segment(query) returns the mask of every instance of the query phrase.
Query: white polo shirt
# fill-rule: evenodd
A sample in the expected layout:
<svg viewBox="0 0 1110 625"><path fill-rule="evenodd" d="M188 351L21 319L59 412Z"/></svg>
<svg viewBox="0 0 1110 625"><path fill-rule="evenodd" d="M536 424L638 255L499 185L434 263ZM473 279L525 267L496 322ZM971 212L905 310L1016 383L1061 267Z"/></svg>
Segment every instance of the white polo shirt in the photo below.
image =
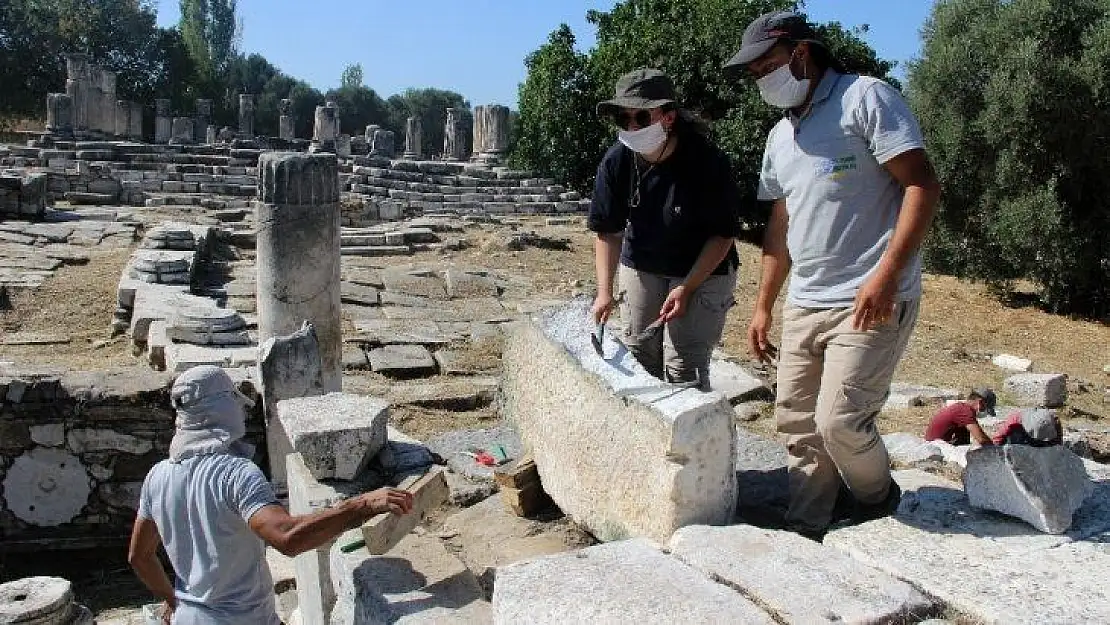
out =
<svg viewBox="0 0 1110 625"><path fill-rule="evenodd" d="M899 91L876 78L840 74L828 69L814 93L811 111L801 119L789 113L771 130L765 150L758 193L760 200L785 199L789 220L787 239L792 262L788 294L789 304L810 308L852 307L857 291L875 270L892 236L901 207L904 190L882 164L910 150L925 148L919 125ZM902 301L921 297L921 256L915 255L900 278L896 300Z"/></svg>

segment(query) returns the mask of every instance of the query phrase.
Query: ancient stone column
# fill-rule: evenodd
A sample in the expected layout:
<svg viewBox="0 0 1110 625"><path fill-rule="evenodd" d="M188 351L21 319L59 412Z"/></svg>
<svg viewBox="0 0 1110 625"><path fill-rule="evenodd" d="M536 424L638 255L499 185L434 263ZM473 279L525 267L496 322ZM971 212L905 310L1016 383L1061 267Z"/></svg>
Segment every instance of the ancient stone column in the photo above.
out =
<svg viewBox="0 0 1110 625"><path fill-rule="evenodd" d="M462 131L462 122L456 108L447 108L444 137L443 155L443 159L449 161L459 161L465 159L465 142Z"/></svg>
<svg viewBox="0 0 1110 625"><path fill-rule="evenodd" d="M293 116L293 105L291 99L281 99L279 106L279 138L286 140L291 140L295 139L295 119Z"/></svg>
<svg viewBox="0 0 1110 625"><path fill-rule="evenodd" d="M89 96L90 80L88 56L80 53L66 54L67 74L66 93L71 97L74 114L74 131L84 131L88 129L87 100Z"/></svg>
<svg viewBox="0 0 1110 625"><path fill-rule="evenodd" d="M117 90L116 72L104 69L101 69L101 87L102 91L100 112L101 116L101 124L100 131L106 135L111 135L116 134L115 115L117 108L116 90Z"/></svg>
<svg viewBox="0 0 1110 625"><path fill-rule="evenodd" d="M193 144L195 134L193 128L193 118L189 117L174 117L172 123L172 135L169 141L174 144L183 145Z"/></svg>
<svg viewBox="0 0 1110 625"><path fill-rule="evenodd" d="M373 136L370 141L370 154L390 158L395 157L395 136L393 132L379 128L374 131Z"/></svg>
<svg viewBox="0 0 1110 625"><path fill-rule="evenodd" d="M252 94L240 94L239 99L239 134L247 138L254 138L254 103Z"/></svg>
<svg viewBox="0 0 1110 625"><path fill-rule="evenodd" d="M207 138L206 133L211 120L212 110L212 99L197 99L194 122L194 131L196 135L195 139L199 143L205 143Z"/></svg>
<svg viewBox="0 0 1110 625"><path fill-rule="evenodd" d="M332 119L334 126L333 136L338 138L341 133L341 126L340 111L338 105L335 101L326 101L325 107L332 109L334 112Z"/></svg>
<svg viewBox="0 0 1110 625"><path fill-rule="evenodd" d="M509 124L509 108L502 105L481 105L474 108L474 132L473 159L477 160L497 162L503 158L508 148Z"/></svg>
<svg viewBox="0 0 1110 625"><path fill-rule="evenodd" d="M156 144L166 144L170 139L172 134L171 103L170 99L155 99L155 135L154 140Z"/></svg>
<svg viewBox="0 0 1110 625"><path fill-rule="evenodd" d="M422 126L420 117L412 116L407 119L406 126L406 136L405 151L402 157L406 159L418 160L422 158Z"/></svg>
<svg viewBox="0 0 1110 625"><path fill-rule="evenodd" d="M143 117L144 109L143 105L137 102L130 102L130 126L128 134L130 139L137 141L143 141Z"/></svg>
<svg viewBox="0 0 1110 625"><path fill-rule="evenodd" d="M114 127L114 134L119 137L125 137L129 134L131 124L130 119L131 107L129 102L125 100L118 100L115 102Z"/></svg>
<svg viewBox="0 0 1110 625"><path fill-rule="evenodd" d="M337 157L331 154L308 154L288 152L269 152L261 155L259 162L259 200L256 204L257 242L257 312L260 344L270 338L289 335L300 329L304 320L314 324L320 346L325 392L340 391L342 386L342 359L340 283L340 192Z"/></svg>
<svg viewBox="0 0 1110 625"><path fill-rule="evenodd" d="M351 136L346 134L341 134L337 136L335 145L336 145L335 153L339 156L346 157L350 157L352 153Z"/></svg>
<svg viewBox="0 0 1110 625"><path fill-rule="evenodd" d="M89 86L85 103L87 123L89 131L99 133L102 127L101 116L101 109L103 96L102 83L102 72L98 66L90 64L89 69Z"/></svg>
<svg viewBox="0 0 1110 625"><path fill-rule="evenodd" d="M313 144L312 148L314 151L329 152L335 152L336 131L337 125L335 121L335 117L337 110L335 107L323 106L317 106L315 110Z"/></svg>
<svg viewBox="0 0 1110 625"><path fill-rule="evenodd" d="M47 97L47 115L46 130L55 135L64 137L72 135L74 110L72 97L67 94L59 93L50 93Z"/></svg>

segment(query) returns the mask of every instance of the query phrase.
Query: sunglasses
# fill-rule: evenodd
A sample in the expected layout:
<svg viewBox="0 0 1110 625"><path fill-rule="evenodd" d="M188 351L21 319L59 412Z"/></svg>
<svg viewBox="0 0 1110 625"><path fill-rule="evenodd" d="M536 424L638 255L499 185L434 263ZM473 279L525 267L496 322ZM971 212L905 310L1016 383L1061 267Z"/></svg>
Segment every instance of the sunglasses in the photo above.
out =
<svg viewBox="0 0 1110 625"><path fill-rule="evenodd" d="M638 128L645 128L651 125L651 115L650 111L641 109L631 113L624 111L619 112L615 114L614 119L615 123L622 129L627 130L634 120Z"/></svg>

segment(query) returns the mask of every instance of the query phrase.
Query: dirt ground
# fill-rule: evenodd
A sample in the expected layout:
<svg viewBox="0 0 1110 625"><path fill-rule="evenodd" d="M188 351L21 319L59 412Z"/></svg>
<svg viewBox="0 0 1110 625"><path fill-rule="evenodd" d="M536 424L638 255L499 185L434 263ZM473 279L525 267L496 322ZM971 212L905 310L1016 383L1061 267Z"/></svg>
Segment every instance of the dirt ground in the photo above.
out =
<svg viewBox="0 0 1110 625"><path fill-rule="evenodd" d="M1069 404L1064 419L1100 420L1110 417L1105 391L1110 378L1101 369L1110 362L1110 328L1105 324L1049 314L1032 307L1010 307L991 297L984 286L949 277L926 274L921 318L896 374L896 381L963 389L984 385L1000 389L1006 373L989 362L991 354L1009 353L1032 359L1036 371L1069 374ZM0 361L61 366L73 369L140 366L124 340L109 337L118 277L128 254L127 250L93 251L88 265L63 267L36 292L15 292L0 300L0 327L5 332L64 334L72 338L69 344L45 346L0 346ZM467 244L460 252L420 252L412 256L362 259L356 262L372 266L418 263L477 266L528 278L531 286L506 295L558 299L593 292L592 238L582 225L546 227L542 218L517 220L515 226L484 224L460 234ZM747 358L746 330L758 284L759 249L741 243L742 266L736 292L737 305L730 312L721 346L729 356ZM414 434L429 435L453 427L458 419L471 426L492 418L487 410L453 415L420 408L398 412L398 423ZM531 230L545 236L570 240L569 250L529 248L515 252L504 245L512 233ZM919 431L930 416L928 408L884 413L882 430ZM772 336L780 332L778 308ZM764 428L763 419L751 425L756 430ZM1000 392L1000 404L1012 402Z"/></svg>

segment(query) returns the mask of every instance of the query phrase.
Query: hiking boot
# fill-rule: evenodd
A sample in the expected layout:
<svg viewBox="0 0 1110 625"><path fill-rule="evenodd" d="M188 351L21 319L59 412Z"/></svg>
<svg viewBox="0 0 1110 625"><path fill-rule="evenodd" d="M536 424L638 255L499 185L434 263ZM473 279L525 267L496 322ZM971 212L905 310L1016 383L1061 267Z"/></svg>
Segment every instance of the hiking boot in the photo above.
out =
<svg viewBox="0 0 1110 625"><path fill-rule="evenodd" d="M853 518L857 502L850 490L843 481L841 481L834 506L830 516L830 524L835 524Z"/></svg>
<svg viewBox="0 0 1110 625"><path fill-rule="evenodd" d="M896 511L900 503L902 491L896 482L892 480L887 495L882 501L872 504L865 504L857 501L852 516L853 523L862 523L893 515Z"/></svg>
<svg viewBox="0 0 1110 625"><path fill-rule="evenodd" d="M803 537L816 542L821 543L827 533L828 529L816 529L801 523L787 523L783 528L784 530L795 533Z"/></svg>

